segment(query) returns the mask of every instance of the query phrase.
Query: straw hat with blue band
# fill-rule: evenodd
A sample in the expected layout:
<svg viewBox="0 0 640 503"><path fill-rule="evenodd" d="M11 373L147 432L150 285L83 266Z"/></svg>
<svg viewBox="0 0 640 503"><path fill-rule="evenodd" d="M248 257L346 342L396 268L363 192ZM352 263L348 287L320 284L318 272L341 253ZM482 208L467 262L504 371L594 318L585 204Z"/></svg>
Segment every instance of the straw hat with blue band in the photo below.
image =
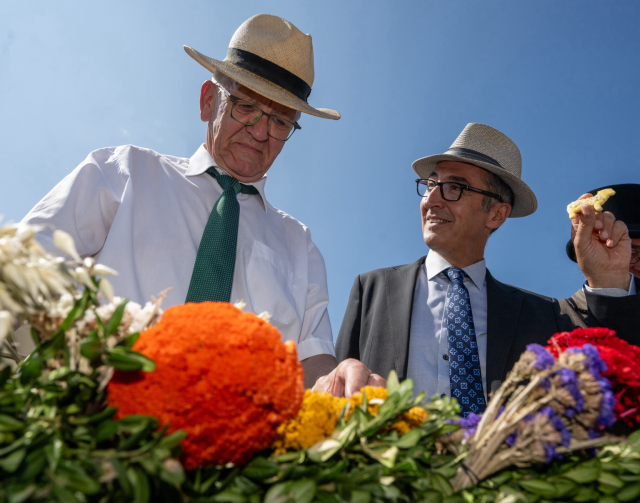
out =
<svg viewBox="0 0 640 503"><path fill-rule="evenodd" d="M411 165L420 178L428 178L435 169L438 162L450 160L476 165L496 175L512 189L514 196L514 203L510 216L511 218L527 216L537 210L537 200L532 190L521 180L522 163L520 151L513 141L501 132L485 124L469 123L451 146L445 153L426 157L417 160Z"/></svg>
<svg viewBox="0 0 640 503"><path fill-rule="evenodd" d="M336 120L342 117L336 110L321 108L315 108L308 104L308 100L314 80L314 60L311 36L304 34L289 22L277 16L266 14L259 14L242 23L231 39L225 60L217 60L209 57L188 46L184 46L185 51L199 63L213 73L217 70L257 93L290 108L315 116Z"/></svg>

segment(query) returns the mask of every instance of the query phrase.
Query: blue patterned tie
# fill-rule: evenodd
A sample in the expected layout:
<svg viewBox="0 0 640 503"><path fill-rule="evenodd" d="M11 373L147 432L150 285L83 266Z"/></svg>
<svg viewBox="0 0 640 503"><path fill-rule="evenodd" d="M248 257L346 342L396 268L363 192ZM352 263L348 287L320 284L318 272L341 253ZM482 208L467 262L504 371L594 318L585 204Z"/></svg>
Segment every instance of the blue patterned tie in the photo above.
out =
<svg viewBox="0 0 640 503"><path fill-rule="evenodd" d="M483 413L486 407L475 331L469 293L463 281L467 274L459 268L451 267L445 271L452 284L448 290L445 311L445 319L447 324L448 334L449 365L450 383L452 396L456 398L461 408L461 413L465 418L472 412L479 414Z"/></svg>

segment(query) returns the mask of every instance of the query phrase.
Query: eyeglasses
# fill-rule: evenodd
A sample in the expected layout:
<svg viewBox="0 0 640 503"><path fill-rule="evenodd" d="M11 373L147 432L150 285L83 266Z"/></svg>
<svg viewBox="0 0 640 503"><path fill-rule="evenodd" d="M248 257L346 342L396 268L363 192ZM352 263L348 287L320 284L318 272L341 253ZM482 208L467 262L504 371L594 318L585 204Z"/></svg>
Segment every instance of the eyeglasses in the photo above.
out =
<svg viewBox="0 0 640 503"><path fill-rule="evenodd" d="M302 129L299 124L265 112L253 104L241 98L232 95L219 84L214 82L216 86L220 89L232 100L231 117L238 122L244 125L249 126L253 125L259 121L263 115L268 117L267 128L267 135L281 141L287 141L293 134L297 130Z"/></svg>
<svg viewBox="0 0 640 503"><path fill-rule="evenodd" d="M640 247L632 246L630 265L636 263L640 261Z"/></svg>
<svg viewBox="0 0 640 503"><path fill-rule="evenodd" d="M418 194L422 197L427 197L435 187L439 186L442 198L447 201L458 201L462 194L463 190L466 190L479 193L496 199L502 203L503 201L501 197L497 194L456 182L440 182L430 179L416 179Z"/></svg>

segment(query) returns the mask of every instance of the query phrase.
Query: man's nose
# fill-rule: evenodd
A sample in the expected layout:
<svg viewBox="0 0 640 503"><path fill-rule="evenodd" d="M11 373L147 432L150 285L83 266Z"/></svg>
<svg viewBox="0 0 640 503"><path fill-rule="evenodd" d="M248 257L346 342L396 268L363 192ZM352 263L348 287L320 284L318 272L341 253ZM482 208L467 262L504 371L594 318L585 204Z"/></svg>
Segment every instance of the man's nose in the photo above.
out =
<svg viewBox="0 0 640 503"><path fill-rule="evenodd" d="M423 204L427 207L432 207L441 204L444 200L441 193L439 185L435 187L423 197Z"/></svg>
<svg viewBox="0 0 640 503"><path fill-rule="evenodd" d="M268 131L268 118L266 115L262 115L258 121L254 124L250 126L247 126L247 129L254 138L258 141L266 141L268 138L267 129Z"/></svg>

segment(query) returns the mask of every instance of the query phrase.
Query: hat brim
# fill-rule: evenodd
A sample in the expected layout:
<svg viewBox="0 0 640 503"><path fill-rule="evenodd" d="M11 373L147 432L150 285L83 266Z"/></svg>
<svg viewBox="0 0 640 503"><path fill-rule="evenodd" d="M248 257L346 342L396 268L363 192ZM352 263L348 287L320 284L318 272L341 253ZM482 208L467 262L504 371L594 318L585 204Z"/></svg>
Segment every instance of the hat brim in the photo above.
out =
<svg viewBox="0 0 640 503"><path fill-rule="evenodd" d="M489 163L451 154L439 154L421 158L413 162L412 166L417 175L421 178L428 178L435 169L438 162L445 161L456 161L474 165L493 173L506 183L512 189L514 196L514 203L509 218L515 218L527 216L535 212L537 208L537 200L535 195L528 185L519 178L506 171L502 168Z"/></svg>
<svg viewBox="0 0 640 503"><path fill-rule="evenodd" d="M312 107L307 103L281 87L261 77L230 62L217 60L204 55L191 47L185 45L184 49L194 60L213 73L216 69L231 78L247 88L280 104L307 114L323 118L337 120L342 117L337 111L330 109Z"/></svg>
<svg viewBox="0 0 640 503"><path fill-rule="evenodd" d="M570 239L566 245L566 254L573 262L577 262L577 259L575 249L573 243ZM629 225L628 227L629 237L632 239L640 239L640 225Z"/></svg>

